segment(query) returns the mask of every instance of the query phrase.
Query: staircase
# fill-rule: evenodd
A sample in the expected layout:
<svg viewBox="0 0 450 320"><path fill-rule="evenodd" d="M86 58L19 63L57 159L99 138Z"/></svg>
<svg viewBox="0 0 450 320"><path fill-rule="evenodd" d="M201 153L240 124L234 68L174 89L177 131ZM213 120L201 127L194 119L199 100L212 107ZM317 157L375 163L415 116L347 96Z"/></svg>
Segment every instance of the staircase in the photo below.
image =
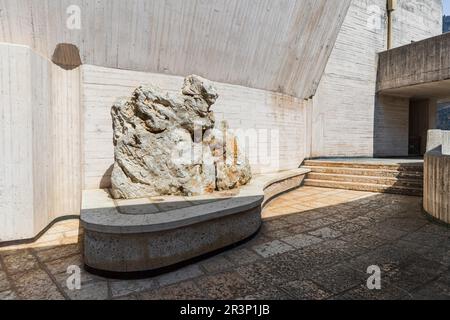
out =
<svg viewBox="0 0 450 320"><path fill-rule="evenodd" d="M352 162L348 161L306 160L302 168L312 170L307 175L304 181L304 186L310 186L341 189L386 193L400 194L404 195L419 196L423 196L423 164L419 162L405 163L389 163L385 161L377 162L356 161Z"/></svg>

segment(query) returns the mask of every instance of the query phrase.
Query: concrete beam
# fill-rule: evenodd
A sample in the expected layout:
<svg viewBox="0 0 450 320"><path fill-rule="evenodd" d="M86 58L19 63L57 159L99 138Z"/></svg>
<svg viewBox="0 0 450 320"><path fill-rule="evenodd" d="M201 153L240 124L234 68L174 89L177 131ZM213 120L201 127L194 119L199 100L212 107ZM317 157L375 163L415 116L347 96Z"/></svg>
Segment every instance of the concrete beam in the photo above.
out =
<svg viewBox="0 0 450 320"><path fill-rule="evenodd" d="M379 53L379 60L377 82L377 92L385 94L397 95L405 97L424 98L429 97L442 98L450 96L450 33L447 33L387 51Z"/></svg>

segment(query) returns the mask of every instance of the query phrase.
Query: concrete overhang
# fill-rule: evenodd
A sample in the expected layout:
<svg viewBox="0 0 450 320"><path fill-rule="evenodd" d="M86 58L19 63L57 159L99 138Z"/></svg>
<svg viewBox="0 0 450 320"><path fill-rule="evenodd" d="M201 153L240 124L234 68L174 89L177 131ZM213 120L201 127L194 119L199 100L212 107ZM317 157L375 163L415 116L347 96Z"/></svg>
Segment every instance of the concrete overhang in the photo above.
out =
<svg viewBox="0 0 450 320"><path fill-rule="evenodd" d="M450 80L444 80L428 83L414 85L397 88L387 89L378 92L382 94L399 97L414 99L435 99L439 101L450 101Z"/></svg>
<svg viewBox="0 0 450 320"><path fill-rule="evenodd" d="M400 47L379 53L379 57L377 83L377 93L396 96L412 98L435 98L439 100L445 100L450 99L450 33L446 33L441 35Z"/></svg>

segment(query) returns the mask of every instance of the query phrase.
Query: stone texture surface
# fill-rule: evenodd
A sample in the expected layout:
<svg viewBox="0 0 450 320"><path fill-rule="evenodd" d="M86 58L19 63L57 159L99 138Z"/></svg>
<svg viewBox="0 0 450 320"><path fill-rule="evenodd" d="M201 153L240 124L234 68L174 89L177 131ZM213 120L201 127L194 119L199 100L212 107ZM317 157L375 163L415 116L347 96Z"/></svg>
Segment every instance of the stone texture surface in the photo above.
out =
<svg viewBox="0 0 450 320"><path fill-rule="evenodd" d="M0 299L191 299L307 299L328 299L332 300L353 299L375 300L396 299L450 299L450 229L427 219L422 213L421 198L343 190L303 187L278 198L267 205L263 211L264 223L260 233L252 240L233 249L170 273L147 279L121 281L93 276L82 270L82 288L76 291L68 290L66 284L68 265L79 265L82 245L78 238L67 238L68 229L79 230L76 220L58 223L36 243L20 246L0 248ZM366 284L368 276L366 272L369 265L377 265L381 268L382 290L368 290ZM53 238L49 242L49 232Z"/></svg>
<svg viewBox="0 0 450 320"><path fill-rule="evenodd" d="M194 75L185 78L181 95L166 93L154 86L138 87L130 99L121 98L113 106L111 112L114 130L115 162L111 177L113 197L127 199L163 195L183 195L190 196L210 193L216 190L228 190L247 184L251 178L251 172L248 160L238 147L237 138L228 133L226 124L222 124L221 128L216 128L212 106L219 96L210 81Z"/></svg>

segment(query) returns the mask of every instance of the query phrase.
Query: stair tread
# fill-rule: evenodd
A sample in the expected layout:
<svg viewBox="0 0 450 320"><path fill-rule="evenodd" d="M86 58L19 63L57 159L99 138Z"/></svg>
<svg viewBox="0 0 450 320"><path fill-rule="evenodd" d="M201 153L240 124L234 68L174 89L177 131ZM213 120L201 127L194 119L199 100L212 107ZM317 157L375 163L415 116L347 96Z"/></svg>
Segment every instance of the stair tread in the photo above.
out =
<svg viewBox="0 0 450 320"><path fill-rule="evenodd" d="M320 175L330 177L346 177L350 178L367 179L380 179L396 181L405 182L423 182L423 180L419 178L414 179L412 178L398 177L400 178L394 177L375 176L363 175L352 175L346 174L332 173L312 172L308 174Z"/></svg>
<svg viewBox="0 0 450 320"><path fill-rule="evenodd" d="M317 166L303 165L302 168L313 170L314 169L324 169L322 170L331 169L335 169L340 170L338 169L347 170L358 171L365 170L363 171L373 172L380 171L392 173L400 173L408 175L414 173L414 172L418 174L423 175L423 170L417 171L401 171L393 169L370 168L361 168L343 167L339 167L321 166Z"/></svg>
<svg viewBox="0 0 450 320"><path fill-rule="evenodd" d="M352 186L366 186L371 187L386 188L393 189L391 188L410 190L414 190L421 191L424 189L422 188L418 188L402 186L392 186L380 184L367 183L351 182L332 181L328 180L307 179L305 179L305 183L310 182L324 183L339 184L343 185L341 184Z"/></svg>
<svg viewBox="0 0 450 320"><path fill-rule="evenodd" d="M413 163L400 163L396 164L367 162L369 163L361 162L341 162L318 160L306 160L304 163L305 166L312 166L333 167L337 167L342 168L340 167L351 168L364 168L369 170L370 168L403 171L412 171L416 170L423 171L423 164Z"/></svg>

